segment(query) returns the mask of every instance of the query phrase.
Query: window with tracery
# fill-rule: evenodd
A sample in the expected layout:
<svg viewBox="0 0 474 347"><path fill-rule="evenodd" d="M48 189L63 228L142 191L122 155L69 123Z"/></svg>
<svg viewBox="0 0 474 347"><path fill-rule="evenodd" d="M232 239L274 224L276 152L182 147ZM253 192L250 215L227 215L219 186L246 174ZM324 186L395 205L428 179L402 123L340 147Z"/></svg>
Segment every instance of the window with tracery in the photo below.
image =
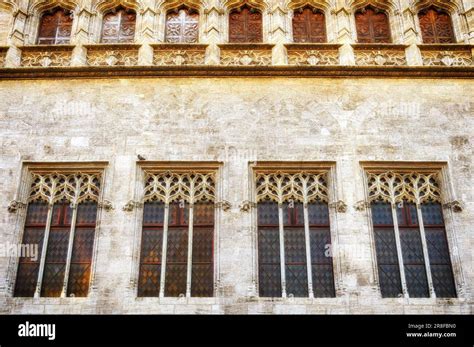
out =
<svg viewBox="0 0 474 347"><path fill-rule="evenodd" d="M263 36L262 32L263 28L262 21L262 14L259 10L246 5L232 10L229 16L229 42L234 43L259 43L263 41Z"/></svg>
<svg viewBox="0 0 474 347"><path fill-rule="evenodd" d="M214 288L214 242L215 172L146 172L143 221L138 288L138 296L147 297L153 296L166 297L212 297Z"/></svg>
<svg viewBox="0 0 474 347"><path fill-rule="evenodd" d="M39 44L49 45L60 44L69 44L71 36L73 17L70 11L61 8L57 8L43 14L40 20L37 42Z"/></svg>
<svg viewBox="0 0 474 347"><path fill-rule="evenodd" d="M270 173L256 173L256 184L258 223L258 261L259 293L260 297L335 297L335 292L331 246L331 238L328 203L327 172L313 173L309 172L289 173L276 172Z"/></svg>
<svg viewBox="0 0 474 347"><path fill-rule="evenodd" d="M104 15L103 20L101 42L106 43L129 43L134 42L136 23L136 14L134 10L119 7Z"/></svg>
<svg viewBox="0 0 474 347"><path fill-rule="evenodd" d="M397 297L405 295L411 297L456 297L456 292L441 204L441 193L437 173L398 173L390 172L368 173L369 193L372 215L379 279L382 297Z"/></svg>
<svg viewBox="0 0 474 347"><path fill-rule="evenodd" d="M325 15L322 11L309 6L304 7L294 11L293 22L293 32L294 42L301 43L323 43L327 42L326 27Z"/></svg>
<svg viewBox="0 0 474 347"><path fill-rule="evenodd" d="M358 42L361 43L391 43L391 36L389 19L386 13L370 6L364 8L359 10L355 13L355 18Z"/></svg>
<svg viewBox="0 0 474 347"><path fill-rule="evenodd" d="M165 41L171 43L197 43L199 39L199 13L193 9L184 8L169 11L166 17L166 22Z"/></svg>
<svg viewBox="0 0 474 347"><path fill-rule="evenodd" d="M420 25L422 35L423 43L433 44L438 43L455 43L454 33L452 23L451 16L446 12L442 10L435 7L430 7L418 13Z"/></svg>
<svg viewBox="0 0 474 347"><path fill-rule="evenodd" d="M14 295L20 297L71 297L84 297L88 295L91 271L97 212L97 205L100 188L100 173L74 173L70 174L52 173L33 173L22 243L30 247L38 247L38 257L20 257L15 286Z"/></svg>

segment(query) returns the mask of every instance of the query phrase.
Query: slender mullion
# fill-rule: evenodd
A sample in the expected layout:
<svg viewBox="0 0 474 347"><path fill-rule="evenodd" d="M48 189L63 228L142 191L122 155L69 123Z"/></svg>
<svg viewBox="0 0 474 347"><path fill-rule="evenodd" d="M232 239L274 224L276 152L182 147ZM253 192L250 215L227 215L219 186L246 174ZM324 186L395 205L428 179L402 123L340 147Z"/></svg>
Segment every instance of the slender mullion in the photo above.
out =
<svg viewBox="0 0 474 347"><path fill-rule="evenodd" d="M165 289L166 262L167 254L167 244L168 228L169 208L169 204L167 201L165 204L163 228L163 235L162 254L161 265L160 284L159 297L164 297Z"/></svg>
<svg viewBox="0 0 474 347"><path fill-rule="evenodd" d="M421 205L417 203L416 205L418 221L419 223L419 228L421 239L425 266L430 294L431 298L435 298L436 296L433 283L429 257L425 231L421 208Z"/></svg>
<svg viewBox="0 0 474 347"><path fill-rule="evenodd" d="M49 236L51 225L53 206L51 203L48 208L47 221L44 234L42 249L40 263L38 272L38 276L36 288L34 296L36 298L40 297L44 270L47 250L47 247Z"/></svg>
<svg viewBox="0 0 474 347"><path fill-rule="evenodd" d="M305 237L306 259L307 268L308 288L308 294L310 298L314 297L313 289L312 272L311 254L310 241L309 221L308 210L308 204L304 202L304 223Z"/></svg>
<svg viewBox="0 0 474 347"><path fill-rule="evenodd" d="M280 254L281 276L282 297L286 297L287 296L286 289L286 282L285 263L285 259L284 238L283 213L283 207L281 203L278 204L278 208L279 214L278 212L279 222L279 236Z"/></svg>
<svg viewBox="0 0 474 347"><path fill-rule="evenodd" d="M65 271L62 291L61 293L61 297L66 297L67 293L68 279L69 275L72 256L74 238L75 236L75 231L77 216L77 210L78 206L74 203L72 207L73 208L73 212L72 217L69 238L67 256L65 268Z"/></svg>
<svg viewBox="0 0 474 347"><path fill-rule="evenodd" d="M398 219L396 211L396 205L394 202L391 207L392 213L392 217L394 226L395 238L397 250L397 254L399 266L400 275L402 287L402 290L404 297L408 298L409 295L406 282L405 272L402 252L400 235L398 223Z"/></svg>
<svg viewBox="0 0 474 347"><path fill-rule="evenodd" d="M190 204L189 209L188 235L188 243L187 264L187 268L186 291L186 297L191 297L191 290L192 268L192 258L193 236L193 204Z"/></svg>

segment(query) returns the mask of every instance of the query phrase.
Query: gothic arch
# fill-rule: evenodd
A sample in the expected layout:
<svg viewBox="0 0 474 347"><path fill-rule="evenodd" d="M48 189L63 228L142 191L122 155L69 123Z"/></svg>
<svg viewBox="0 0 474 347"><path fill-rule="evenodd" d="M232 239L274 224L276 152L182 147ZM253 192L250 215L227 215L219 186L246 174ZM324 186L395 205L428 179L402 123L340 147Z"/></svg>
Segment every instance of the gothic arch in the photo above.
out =
<svg viewBox="0 0 474 347"><path fill-rule="evenodd" d="M264 11L268 9L270 7L268 3L268 0L267 1L249 0L225 0L223 3L226 13L228 13L232 10L246 4L251 7L253 7L261 11L263 16Z"/></svg>
<svg viewBox="0 0 474 347"><path fill-rule="evenodd" d="M0 2L0 9L5 10L11 13L15 12L18 8L18 4L15 1L11 0L2 0L4 1Z"/></svg>
<svg viewBox="0 0 474 347"><path fill-rule="evenodd" d="M286 0L285 6L290 9L290 26L291 36L294 41L293 25L292 20L293 22L294 12L295 10L309 6L314 8L323 12L325 17L327 42L332 42L336 37L336 26L334 23L334 18L330 10L334 7L334 1L330 0Z"/></svg>
<svg viewBox="0 0 474 347"><path fill-rule="evenodd" d="M169 1L161 1L157 3L156 8L158 10L165 13L172 9L182 7L180 6L185 6L192 9L199 11L201 14L205 4L201 1L203 0L173 0Z"/></svg>
<svg viewBox="0 0 474 347"><path fill-rule="evenodd" d="M448 1L440 0L421 0L417 1L415 0L413 5L415 13L415 20L417 28L419 39L421 43L422 41L421 30L418 16L419 12L432 6L448 12L451 18L455 39L456 42L460 42L463 41L465 33L467 33L467 28L466 24L462 19L460 15L463 10L463 6L461 2L457 0Z"/></svg>

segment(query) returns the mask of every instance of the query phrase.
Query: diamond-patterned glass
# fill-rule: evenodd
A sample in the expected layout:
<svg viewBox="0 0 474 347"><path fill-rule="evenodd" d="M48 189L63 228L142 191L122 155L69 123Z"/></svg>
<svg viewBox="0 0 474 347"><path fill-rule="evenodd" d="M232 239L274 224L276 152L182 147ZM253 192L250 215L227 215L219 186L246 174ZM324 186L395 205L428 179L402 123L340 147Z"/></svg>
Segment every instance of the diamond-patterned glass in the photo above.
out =
<svg viewBox="0 0 474 347"><path fill-rule="evenodd" d="M286 264L293 263L306 263L305 238L305 233L303 228L285 228L284 231L285 260Z"/></svg>
<svg viewBox="0 0 474 347"><path fill-rule="evenodd" d="M421 205L421 208L423 220L425 227L430 226L440 226L444 225L443 215L442 210L441 204L437 203L433 203L429 202L431 203L425 203Z"/></svg>
<svg viewBox="0 0 474 347"><path fill-rule="evenodd" d="M194 204L193 211L193 226L208 225L213 225L214 223L214 215L215 207L214 203L210 202L201 202Z"/></svg>
<svg viewBox="0 0 474 347"><path fill-rule="evenodd" d="M438 265L432 264L431 269L433 284L435 291L437 297L442 298L454 298L457 296L454 281L452 269L450 264L448 265Z"/></svg>
<svg viewBox="0 0 474 347"><path fill-rule="evenodd" d="M138 297L158 297L159 295L160 288L161 264L141 264L139 272L138 289Z"/></svg>
<svg viewBox="0 0 474 347"><path fill-rule="evenodd" d="M398 264L378 264L378 269L379 279L381 290L381 294L383 298L388 297L399 297L402 293L402 289L400 275L400 270Z"/></svg>
<svg viewBox="0 0 474 347"><path fill-rule="evenodd" d="M308 297L307 269L306 264L287 264L285 268L286 270L286 286L287 294L296 297Z"/></svg>
<svg viewBox="0 0 474 347"><path fill-rule="evenodd" d="M398 258L396 245L395 236L393 228L388 227L384 228L379 227L374 229L375 241L377 260L378 265L386 264L385 265L398 265Z"/></svg>
<svg viewBox="0 0 474 347"><path fill-rule="evenodd" d="M31 202L33 203L29 203L27 211L26 222L26 226L45 226L47 221L48 208L48 204L44 202Z"/></svg>
<svg viewBox="0 0 474 347"><path fill-rule="evenodd" d="M429 297L428 285L427 283L426 270L424 264L420 265L410 265L404 264L408 292L410 297L419 298L425 297Z"/></svg>
<svg viewBox="0 0 474 347"><path fill-rule="evenodd" d="M71 261L74 263L91 263L92 259L94 240L95 232L95 228L77 228L75 232L72 254Z"/></svg>
<svg viewBox="0 0 474 347"><path fill-rule="evenodd" d="M392 210L391 204L384 202L378 201L373 203L372 202L371 208L373 225L376 226L393 225Z"/></svg>
<svg viewBox="0 0 474 347"><path fill-rule="evenodd" d="M46 263L44 269L42 286L41 291L41 297L59 297L62 291L65 271L65 263Z"/></svg>
<svg viewBox="0 0 474 347"><path fill-rule="evenodd" d="M213 263L201 264L193 264L192 269L192 277L191 296L196 297L213 297Z"/></svg>
<svg viewBox="0 0 474 347"><path fill-rule="evenodd" d="M41 292L41 296L50 297L59 297L63 288L65 266L67 257L68 245L70 232L70 228L60 228L56 229L51 228L49 235L46 257Z"/></svg>
<svg viewBox="0 0 474 347"><path fill-rule="evenodd" d="M155 201L151 202L146 202L144 205L143 221L143 225L163 225L164 219L165 204L163 202L159 201Z"/></svg>
<svg viewBox="0 0 474 347"><path fill-rule="evenodd" d="M88 201L78 205L77 209L77 213L76 226L95 226L96 222L97 214L97 203L92 201Z"/></svg>
<svg viewBox="0 0 474 347"><path fill-rule="evenodd" d="M167 262L165 280L165 296L170 297L177 297L186 294L186 287L187 267L186 263L182 264Z"/></svg>
<svg viewBox="0 0 474 347"><path fill-rule="evenodd" d="M281 281L280 264L265 264L259 263L259 297L281 297L282 293L281 285Z"/></svg>
<svg viewBox="0 0 474 347"><path fill-rule="evenodd" d="M309 224L312 226L328 226L329 224L329 211L327 203L323 202L315 202L308 204L308 216Z"/></svg>
<svg viewBox="0 0 474 347"><path fill-rule="evenodd" d="M333 267L332 263L330 264L312 264L312 269L313 289L314 297L335 297L335 289L334 282Z"/></svg>
<svg viewBox="0 0 474 347"><path fill-rule="evenodd" d="M331 245L331 237L329 229L315 228L310 228L310 241L311 259L312 263L323 264L332 264L332 257L330 245Z"/></svg>
<svg viewBox="0 0 474 347"><path fill-rule="evenodd" d="M258 203L258 225L262 226L265 225L278 225L279 221L278 216L278 204L272 201L264 201Z"/></svg>
<svg viewBox="0 0 474 347"><path fill-rule="evenodd" d="M178 296L186 293L187 260L188 234L188 228L181 228L173 227L168 230L166 275L165 282L165 296Z"/></svg>
<svg viewBox="0 0 474 347"><path fill-rule="evenodd" d="M71 263L69 276L68 281L68 285L67 296L69 297L73 295L75 297L85 297L88 295L90 278L91 263Z"/></svg>
<svg viewBox="0 0 474 347"><path fill-rule="evenodd" d="M258 248L259 270L259 292L261 297L281 297L281 284L280 261L279 228L266 228L264 229L259 229L258 236Z"/></svg>

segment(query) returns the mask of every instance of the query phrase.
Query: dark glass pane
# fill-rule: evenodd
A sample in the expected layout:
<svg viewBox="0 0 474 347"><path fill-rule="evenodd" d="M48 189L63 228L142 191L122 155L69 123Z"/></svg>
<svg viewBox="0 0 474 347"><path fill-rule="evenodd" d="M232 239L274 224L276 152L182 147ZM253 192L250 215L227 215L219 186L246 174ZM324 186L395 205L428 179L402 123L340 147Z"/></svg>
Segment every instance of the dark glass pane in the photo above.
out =
<svg viewBox="0 0 474 347"><path fill-rule="evenodd" d="M92 263L93 246L94 244L95 228L77 228L75 231L71 261L81 263Z"/></svg>
<svg viewBox="0 0 474 347"><path fill-rule="evenodd" d="M295 207L296 203L284 203L282 204L283 222L284 226L290 226L294 225L295 219L294 214L295 216Z"/></svg>
<svg viewBox="0 0 474 347"><path fill-rule="evenodd" d="M138 297L158 297L159 295L160 285L161 265L153 264L141 264L139 273L138 288Z"/></svg>
<svg viewBox="0 0 474 347"><path fill-rule="evenodd" d="M229 42L234 43L257 43L262 42L262 14L257 10L245 5L245 6L232 10L229 16Z"/></svg>
<svg viewBox="0 0 474 347"><path fill-rule="evenodd" d="M282 297L281 282L281 270L279 264L265 264L259 263L259 297Z"/></svg>
<svg viewBox="0 0 474 347"><path fill-rule="evenodd" d="M379 228L374 228L375 244L376 248L377 262L380 265L385 264L390 265L390 264L398 266L398 258L396 245L395 236L393 228Z"/></svg>
<svg viewBox="0 0 474 347"><path fill-rule="evenodd" d="M196 203L193 208L193 224L194 226L203 225L213 225L214 223L214 212L215 208L214 203L210 202L199 202L201 203Z"/></svg>
<svg viewBox="0 0 474 347"><path fill-rule="evenodd" d="M295 297L307 297L308 295L307 269L306 264L299 264L295 265L291 264L292 265L286 264L286 286L287 294L290 295L292 294Z"/></svg>
<svg viewBox="0 0 474 347"><path fill-rule="evenodd" d="M91 264L89 263L71 263L68 281L68 285L67 296L81 297L85 297L88 295L90 278Z"/></svg>
<svg viewBox="0 0 474 347"><path fill-rule="evenodd" d="M449 249L447 242L445 230L444 228L426 228L425 233L427 241L427 245L430 263L435 264L443 264L447 265L450 264L450 260Z"/></svg>
<svg viewBox="0 0 474 347"><path fill-rule="evenodd" d="M453 298L457 297L451 265L436 265L432 264L431 267L432 278L435 291L437 297L444 298Z"/></svg>
<svg viewBox="0 0 474 347"><path fill-rule="evenodd" d="M398 297L402 295L402 291L400 275L400 270L398 264L380 264L379 262L378 267L379 279L381 290L382 297Z"/></svg>
<svg viewBox="0 0 474 347"><path fill-rule="evenodd" d="M164 217L165 205L163 202L158 201L154 201L152 202L146 202L144 205L144 210L143 225L162 225L164 221Z"/></svg>
<svg viewBox="0 0 474 347"><path fill-rule="evenodd" d="M22 254L27 256L18 258L20 262L39 262L41 256L43 244L44 232L44 228L26 228L23 235L22 245L26 248L25 250L29 254Z"/></svg>
<svg viewBox="0 0 474 347"><path fill-rule="evenodd" d="M442 211L441 204L437 203L425 203L421 205L422 216L423 218L423 222L425 226L430 225L444 225L443 215Z"/></svg>
<svg viewBox="0 0 474 347"><path fill-rule="evenodd" d="M181 295L186 295L186 288L187 268L186 264L167 263L166 269L165 290L165 296L173 297L177 297Z"/></svg>
<svg viewBox="0 0 474 347"><path fill-rule="evenodd" d="M332 264L331 241L330 229L322 229L310 228L310 239L311 259L312 264Z"/></svg>
<svg viewBox="0 0 474 347"><path fill-rule="evenodd" d="M322 43L327 42L326 33L326 26L324 13L318 11L310 7L306 7L301 9L295 10L293 20L293 32L294 42L301 43Z"/></svg>
<svg viewBox="0 0 474 347"><path fill-rule="evenodd" d="M200 227L198 228L194 228L193 233L193 250L192 257L193 263L213 263L213 256L214 228L206 228Z"/></svg>
<svg viewBox="0 0 474 347"><path fill-rule="evenodd" d="M415 204L408 204L408 207L407 207L410 217L410 224L413 225L418 225L418 223L417 208Z"/></svg>
<svg viewBox="0 0 474 347"><path fill-rule="evenodd" d="M323 226L329 225L329 212L327 203L323 202L314 202L309 204L308 205L308 216L309 224L312 225L325 225Z"/></svg>
<svg viewBox="0 0 474 347"><path fill-rule="evenodd" d="M44 202L31 202L33 203L29 203L27 211L26 222L25 226L38 225L46 225L47 221L48 208L48 204Z"/></svg>
<svg viewBox="0 0 474 347"><path fill-rule="evenodd" d="M284 231L285 260L286 264L295 263L306 263L305 238L304 228L285 228Z"/></svg>
<svg viewBox="0 0 474 347"><path fill-rule="evenodd" d="M269 201L266 201L258 203L258 225L277 225L279 224L278 213L278 204L275 202Z"/></svg>
<svg viewBox="0 0 474 347"><path fill-rule="evenodd" d="M371 206L372 217L373 223L374 226L383 225L393 225L392 212L392 208L390 203L382 202L374 202Z"/></svg>
<svg viewBox="0 0 474 347"><path fill-rule="evenodd" d="M314 297L335 297L335 292L333 270L332 262L331 264L321 265L323 264L313 264L312 269L313 289Z"/></svg>
<svg viewBox="0 0 474 347"><path fill-rule="evenodd" d="M169 205L169 226L184 226L188 225L189 219L189 204L188 204L184 202L174 202Z"/></svg>
<svg viewBox="0 0 474 347"><path fill-rule="evenodd" d="M70 228L63 228L59 229L51 229L49 235L47 248L46 259L46 263L55 262L66 262L68 248L68 244L70 232Z"/></svg>
<svg viewBox="0 0 474 347"><path fill-rule="evenodd" d="M295 202L293 206L293 218L292 225L295 226L299 226L304 227L304 207L303 203L297 202Z"/></svg>
<svg viewBox="0 0 474 347"><path fill-rule="evenodd" d="M52 297L59 297L61 293L64 281L65 265L67 257L68 245L70 230L69 228L62 228L60 229L51 229L49 235L45 264L42 282L41 296Z"/></svg>
<svg viewBox="0 0 474 347"><path fill-rule="evenodd" d="M65 268L65 263L46 263L44 269L42 286L41 291L41 297L59 297L62 291L64 278Z"/></svg>
<svg viewBox="0 0 474 347"><path fill-rule="evenodd" d="M161 259L163 243L163 232L161 228L159 229L144 229L142 234L141 247L141 254L140 258L142 263L160 263Z"/></svg>
<svg viewBox="0 0 474 347"><path fill-rule="evenodd" d="M97 216L97 203L92 201L88 201L83 203L82 203L77 206L77 215L76 224L77 226L86 225L95 225Z"/></svg>
<svg viewBox="0 0 474 347"><path fill-rule="evenodd" d="M192 277L191 296L196 297L213 297L213 264L211 263L209 264L193 264L192 269Z"/></svg>
<svg viewBox="0 0 474 347"><path fill-rule="evenodd" d="M279 231L276 227L275 229L260 229L258 236L258 253L259 263L265 263L263 264L273 263L280 264L280 252L279 235Z"/></svg>
<svg viewBox="0 0 474 347"><path fill-rule="evenodd" d="M408 265L404 264L408 292L410 297L429 297L429 294L427 281L426 272L424 264L422 265Z"/></svg>
<svg viewBox="0 0 474 347"><path fill-rule="evenodd" d="M360 43L391 43L391 38L389 20L385 13L369 6L355 13L358 41Z"/></svg>
<svg viewBox="0 0 474 347"><path fill-rule="evenodd" d="M187 259L188 237L188 228L171 228L168 230L167 249L167 262L182 262L186 263Z"/></svg>

